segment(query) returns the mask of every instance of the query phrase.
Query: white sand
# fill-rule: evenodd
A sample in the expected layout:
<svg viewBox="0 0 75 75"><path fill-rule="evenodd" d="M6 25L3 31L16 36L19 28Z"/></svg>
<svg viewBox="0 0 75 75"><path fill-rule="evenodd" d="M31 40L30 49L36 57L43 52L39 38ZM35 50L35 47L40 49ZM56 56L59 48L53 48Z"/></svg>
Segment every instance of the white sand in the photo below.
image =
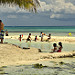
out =
<svg viewBox="0 0 75 75"><path fill-rule="evenodd" d="M56 58L53 57L57 57L65 55L72 55L73 52L65 52L61 53L63 52L59 53L42 53L38 52L38 49L34 48L26 49L22 49L15 46L11 44L0 44L0 66L11 65L18 65L27 64L31 64L36 63L42 61L47 61L45 60L51 61L49 60L57 61ZM75 53L75 52L74 51L74 53Z"/></svg>
<svg viewBox="0 0 75 75"><path fill-rule="evenodd" d="M35 48L27 49L29 50L25 49L25 50L17 47L10 44L0 44L0 66L3 65L9 65L18 64L19 62L22 63L24 61L35 60L33 59L37 60L37 58L35 57L38 52L39 51ZM26 63L28 63L27 61Z"/></svg>
<svg viewBox="0 0 75 75"><path fill-rule="evenodd" d="M69 36L51 36L51 39L48 41L55 42L61 42L59 41L64 42L70 42L71 44L71 42L74 43L75 43L75 37ZM13 36L6 36L3 38L12 39L18 39L20 37L17 35ZM28 36L29 35L24 35L26 36L23 36L22 40L26 40ZM43 41L46 41L47 40L47 36L44 36L43 39ZM41 37L37 36L37 38L38 40L36 41L40 41L41 39ZM35 37L36 36L31 36L32 40L33 41Z"/></svg>
<svg viewBox="0 0 75 75"><path fill-rule="evenodd" d="M71 52L65 52L61 53L63 52L59 53L40 53L39 54L38 49L34 48L26 49L22 49L10 44L0 44L0 66L9 65L17 65L26 64L30 64L37 63L37 62L49 60L49 61L52 60L56 61L59 59L55 60L57 59L53 59L53 57L58 57L62 55L62 56L66 54L67 56L69 54L70 55L73 53ZM62 42L75 43L75 37L61 36L51 36L51 39L49 41L53 42L57 42L61 41ZM16 35L14 36L6 36L3 38L8 39L17 39L20 37ZM27 39L27 35L25 35L25 37L24 35L22 39L25 40ZM43 40L46 41L47 37L48 36L44 36ZM31 36L32 40L34 40L35 36ZM36 41L40 41L41 38L38 36L38 40Z"/></svg>

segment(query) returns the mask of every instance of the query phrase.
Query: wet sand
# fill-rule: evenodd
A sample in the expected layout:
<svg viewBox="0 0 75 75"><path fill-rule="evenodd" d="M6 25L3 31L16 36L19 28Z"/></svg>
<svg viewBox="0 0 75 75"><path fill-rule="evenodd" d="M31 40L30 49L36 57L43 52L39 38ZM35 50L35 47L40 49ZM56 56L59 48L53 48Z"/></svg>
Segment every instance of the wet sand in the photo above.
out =
<svg viewBox="0 0 75 75"><path fill-rule="evenodd" d="M20 47L10 44L0 44L0 66L14 65L19 65L23 64L30 65L30 64L37 63L38 61L38 63L42 61L48 61L46 60L51 61L55 61L60 60L59 56L70 55L71 56L73 52L75 55L75 51L71 52L67 52L55 53L41 53L37 50L39 49L34 48L26 49L18 48ZM73 59L75 59L74 57ZM62 60L62 57L61 58Z"/></svg>

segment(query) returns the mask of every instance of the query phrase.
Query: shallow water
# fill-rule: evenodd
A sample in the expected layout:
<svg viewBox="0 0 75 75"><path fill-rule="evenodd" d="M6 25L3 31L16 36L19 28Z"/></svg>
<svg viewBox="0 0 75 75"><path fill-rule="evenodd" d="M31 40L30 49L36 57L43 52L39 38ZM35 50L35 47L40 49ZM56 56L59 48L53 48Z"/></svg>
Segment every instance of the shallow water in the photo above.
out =
<svg viewBox="0 0 75 75"><path fill-rule="evenodd" d="M53 43L55 42L36 42L34 41L25 43L27 42L24 40L23 40L20 42L19 40L13 39L15 40L11 39L4 39L4 42L6 42L17 45L23 48L24 47L32 47L37 48L43 50L41 51L46 53L47 52L51 52L52 50L50 49L53 49ZM63 47L62 51L71 51L75 50L75 43L63 43ZM57 44L58 44L58 43L57 42Z"/></svg>

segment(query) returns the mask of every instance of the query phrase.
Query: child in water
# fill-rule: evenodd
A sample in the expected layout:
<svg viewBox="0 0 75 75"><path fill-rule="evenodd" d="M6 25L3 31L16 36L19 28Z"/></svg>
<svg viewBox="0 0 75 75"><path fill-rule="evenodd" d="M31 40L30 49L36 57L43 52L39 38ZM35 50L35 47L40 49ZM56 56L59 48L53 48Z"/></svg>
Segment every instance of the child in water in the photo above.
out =
<svg viewBox="0 0 75 75"><path fill-rule="evenodd" d="M22 38L20 34L19 41L21 41L21 37Z"/></svg>
<svg viewBox="0 0 75 75"><path fill-rule="evenodd" d="M49 41L51 38L51 34L49 34L46 41Z"/></svg>
<svg viewBox="0 0 75 75"><path fill-rule="evenodd" d="M63 47L62 48L62 43L60 41L59 44L58 42L59 48L57 52L61 52L61 51Z"/></svg>
<svg viewBox="0 0 75 75"><path fill-rule="evenodd" d="M54 49L53 50L52 48L53 52L57 52L57 44L55 42L53 45Z"/></svg>
<svg viewBox="0 0 75 75"><path fill-rule="evenodd" d="M41 42L43 42L43 35L45 35L45 33L41 32L40 36L41 38Z"/></svg>
<svg viewBox="0 0 75 75"><path fill-rule="evenodd" d="M36 43L37 37L36 35L34 40Z"/></svg>
<svg viewBox="0 0 75 75"><path fill-rule="evenodd" d="M8 31L6 29L6 36L8 36Z"/></svg>

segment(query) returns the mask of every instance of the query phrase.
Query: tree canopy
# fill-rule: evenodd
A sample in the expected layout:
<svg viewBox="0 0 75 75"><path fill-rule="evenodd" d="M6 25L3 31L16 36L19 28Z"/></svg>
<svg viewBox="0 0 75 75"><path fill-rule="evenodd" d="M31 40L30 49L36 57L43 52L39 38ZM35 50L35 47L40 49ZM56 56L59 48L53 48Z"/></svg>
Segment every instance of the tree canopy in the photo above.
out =
<svg viewBox="0 0 75 75"><path fill-rule="evenodd" d="M15 5L17 5L21 8L31 10L29 11L33 11L37 12L37 9L36 9L39 5L40 7L39 1L37 0L0 0L0 5L3 4L3 5L8 4L10 5L8 6L13 5L17 6Z"/></svg>

